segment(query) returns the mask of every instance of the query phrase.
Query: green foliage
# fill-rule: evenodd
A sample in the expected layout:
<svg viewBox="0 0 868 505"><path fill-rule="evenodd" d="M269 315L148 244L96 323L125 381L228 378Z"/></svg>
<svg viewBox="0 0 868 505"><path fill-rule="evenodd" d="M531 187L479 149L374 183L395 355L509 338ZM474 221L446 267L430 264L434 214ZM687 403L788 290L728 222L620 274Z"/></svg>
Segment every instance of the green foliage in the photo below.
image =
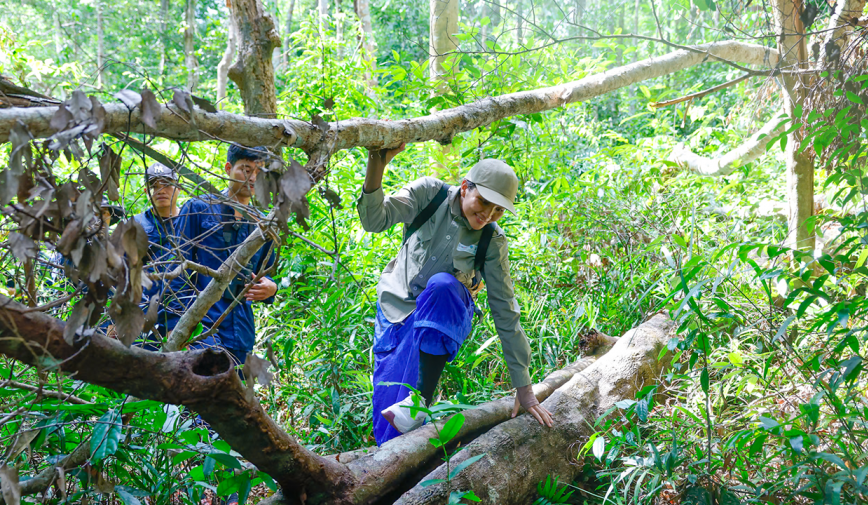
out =
<svg viewBox="0 0 868 505"><path fill-rule="evenodd" d="M559 488L557 476L553 480L549 474L544 483L541 480L537 485L539 497L534 501L533 505L551 505L561 503L567 503L574 491L567 491L569 486L565 484L563 488Z"/></svg>
<svg viewBox="0 0 868 505"><path fill-rule="evenodd" d="M596 422L598 433L579 444L591 480L578 483L589 503L710 502L860 502L866 485L864 384L866 239L865 76L839 76L846 85L826 108L808 111L802 148L818 151L828 172L817 176L824 191L843 210L818 214L812 228L834 239L827 254L816 256L782 247L786 224L751 211L781 201L785 183L778 149L785 137L770 139L771 153L717 181L682 173L666 157L678 141L705 157L727 152L742 141L757 122L778 111L761 109L768 90L750 81L677 107L653 108L649 105L732 80L739 72L711 63L553 111L511 117L454 137L450 155L435 143L413 144L390 166L383 183L388 193L419 176L434 175L454 184L481 157L500 157L515 167L522 183L517 214L501 221L510 241L511 272L533 356L534 381L580 357L580 341L592 330L617 336L660 309L667 309L681 326L666 350L675 362L663 385L647 385L633 398L622 400ZM427 5L405 0L375 1L372 6L377 44L376 86L369 89L365 73L373 70L358 51L359 26L333 15L322 35L312 2L297 0L291 34L283 33L287 64L276 69L280 116L338 121L354 117L403 119L497 95L562 84L664 51L652 42L623 39L580 40L585 30L563 22L560 4L547 3L535 10L535 26L526 23L521 53L514 37L515 17L481 12L490 2L466 2L456 38L460 49L444 65L452 71L444 90L428 80ZM374 235L362 231L353 205L363 181L366 151L353 149L335 154L321 186L340 194L342 206L335 206L321 193L311 192L310 230L302 235L332 255L293 235L280 248L277 303L257 308L258 350L275 362L276 380L255 392L275 421L315 453L332 454L372 445L370 400L376 279L400 246L400 229ZM113 490L122 503L198 503L207 496L238 493L243 500L277 488L269 476L251 469L225 442L196 423L194 414L154 402L138 401L57 373L58 363L45 362L41 370L1 361L0 376L82 399L76 404L0 381L2 412L28 407L0 426L6 461L30 476L90 441L91 469L69 471L70 502L97 501ZM17 81L58 97L94 80L95 18L93 3L62 0L55 4L25 2L0 21L0 70ZM184 86L182 2L170 2L168 32L159 28L160 3L123 0L106 10L107 46L111 48L106 91L147 84L168 100L171 86ZM421 411L437 417L508 394L509 378L492 319L486 313L476 324L440 384L445 403ZM768 14L731 3L699 0L655 3L668 36L676 43L698 43L693 27L711 23L718 11L723 31L751 33L768 25ZM227 17L224 1L200 0L196 18L201 95L216 97L215 68L224 48ZM221 187L226 145L153 141L152 145ZM601 33L628 33L635 2L588 3L584 21ZM120 174L124 209L134 214L147 208L140 175L150 160L125 152ZM449 465L464 416L452 415L431 441ZM47 268L39 270L39 302L45 303L75 290ZM82 168L98 173L96 159L60 157L52 168L59 181L74 180ZM578 499L555 479L539 483L540 505ZM650 35L659 29L649 3L635 11L638 32ZM23 269L6 254L1 275L22 288ZM483 456L479 454L447 469L447 482ZM237 92L231 83L225 110L243 111ZM451 490L449 503L479 499L470 491ZM62 21L59 50L53 41L55 11ZM71 303L47 311L55 317L68 318ZM288 3L275 0L266 6L285 15ZM303 160L303 152L286 149L287 156ZM484 290L478 306L488 307Z"/></svg>

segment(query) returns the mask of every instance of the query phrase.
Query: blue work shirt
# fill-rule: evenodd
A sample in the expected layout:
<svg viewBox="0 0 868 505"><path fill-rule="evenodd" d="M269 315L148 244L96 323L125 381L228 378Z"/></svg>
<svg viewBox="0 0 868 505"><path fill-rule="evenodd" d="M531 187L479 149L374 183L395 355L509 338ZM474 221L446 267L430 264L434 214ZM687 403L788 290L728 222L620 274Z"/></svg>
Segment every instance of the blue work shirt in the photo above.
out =
<svg viewBox="0 0 868 505"><path fill-rule="evenodd" d="M142 226L148 237L149 246L145 261L145 273L164 273L173 271L183 260L186 255L185 250L189 248L189 244L181 239L181 233L185 230L187 218L183 213L171 218L163 218L153 212L152 208L133 217ZM155 280L150 289L143 289L142 306L146 310L152 296L161 296L156 327L162 336L174 328L181 316L194 299L193 281L188 270L180 276L167 281Z"/></svg>
<svg viewBox="0 0 868 505"><path fill-rule="evenodd" d="M190 260L216 271L236 249L256 229L256 224L248 222L245 218L236 219L234 209L214 198L190 199L180 211L186 220L185 237L191 245L188 252ZM252 303L240 298L238 303L219 325L216 333L202 342L206 345L215 345L237 351L252 351L255 340L255 329ZM273 241L267 241L256 253L245 267L238 270L234 281L219 300L210 308L202 321L204 331L208 331L227 309L246 284L253 280L251 275L272 267L277 252L272 250ZM212 279L206 275L193 274L197 292L204 290ZM273 296L262 302L273 303Z"/></svg>

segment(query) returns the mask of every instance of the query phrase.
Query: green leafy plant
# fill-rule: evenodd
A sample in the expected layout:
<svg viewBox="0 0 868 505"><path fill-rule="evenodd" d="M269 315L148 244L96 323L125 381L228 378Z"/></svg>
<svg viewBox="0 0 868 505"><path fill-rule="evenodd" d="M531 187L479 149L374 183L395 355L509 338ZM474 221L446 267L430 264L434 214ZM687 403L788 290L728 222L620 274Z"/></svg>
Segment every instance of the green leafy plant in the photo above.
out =
<svg viewBox="0 0 868 505"><path fill-rule="evenodd" d="M558 477L552 478L549 474L545 481L540 481L537 485L537 489L539 496L533 503L533 505L549 505L563 503L567 503L574 491L567 491L569 486L565 484L564 486L559 488Z"/></svg>

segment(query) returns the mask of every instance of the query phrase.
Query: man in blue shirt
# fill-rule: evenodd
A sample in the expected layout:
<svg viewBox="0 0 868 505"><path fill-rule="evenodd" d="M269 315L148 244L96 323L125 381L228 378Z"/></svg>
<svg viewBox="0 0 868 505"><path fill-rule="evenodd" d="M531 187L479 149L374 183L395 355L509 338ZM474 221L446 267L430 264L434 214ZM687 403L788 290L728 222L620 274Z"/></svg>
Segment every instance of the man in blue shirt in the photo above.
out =
<svg viewBox="0 0 868 505"><path fill-rule="evenodd" d="M154 163L147 168L145 174L145 185L151 207L133 217L147 233L149 244L146 260L146 273L166 274L175 270L184 259L184 250L190 246L179 238L186 224L186 216L180 213L177 203L179 194L178 175L171 169L160 163ZM185 270L180 276L169 280L155 279L150 289L143 290L143 307L146 311L149 304L156 296L159 304L157 321L151 334L146 336L140 345L147 350L158 351L161 346L161 342L174 327L187 306L192 302L193 293L191 280Z"/></svg>
<svg viewBox="0 0 868 505"><path fill-rule="evenodd" d="M260 168L268 153L264 147L249 149L231 145L228 151L225 169L229 184L224 194L230 203L226 203L215 197L193 198L185 204L180 213L187 219L185 237L190 242L189 259L216 271L236 249L258 226L242 214L239 209L255 220L262 215L249 206L254 191L254 184ZM236 265L234 278L220 300L211 307L202 321L204 333L210 335L193 347L213 346L226 349L238 364L243 364L248 353L252 351L255 343L255 330L252 302L273 303L277 287L270 275L263 276L244 292L245 287L261 273L269 270L274 263L276 253L273 242L267 241L246 265ZM204 290L212 278L201 274L193 274L197 292Z"/></svg>

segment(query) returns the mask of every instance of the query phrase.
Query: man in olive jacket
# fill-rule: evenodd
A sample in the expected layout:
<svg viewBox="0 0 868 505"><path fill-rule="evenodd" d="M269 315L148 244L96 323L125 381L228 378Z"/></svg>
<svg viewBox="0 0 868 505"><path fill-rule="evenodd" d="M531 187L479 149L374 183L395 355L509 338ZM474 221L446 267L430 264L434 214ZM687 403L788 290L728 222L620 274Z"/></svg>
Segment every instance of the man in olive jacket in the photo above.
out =
<svg viewBox="0 0 868 505"><path fill-rule="evenodd" d="M420 413L412 414L413 397L406 387L382 383L414 384L429 405L446 362L452 360L471 329L480 274L487 285L489 303L513 385L517 390L514 417L520 404L542 424L552 426L551 414L535 399L529 374L530 348L520 322L520 313L509 272L507 238L495 223L508 211L513 212L518 180L512 168L500 160L485 159L475 165L458 187L447 187L434 177L424 177L413 181L393 195L385 196L381 186L384 169L393 157L404 149L403 145L394 149L369 152L365 183L356 205L363 228L371 233L383 232L399 222L405 225L405 242L398 254L383 271L378 284L377 315L373 348L375 359L373 380L374 434L378 445L423 425L425 416ZM490 227L488 245L478 273L477 250L485 227ZM424 212L434 212L420 224L419 215Z"/></svg>

